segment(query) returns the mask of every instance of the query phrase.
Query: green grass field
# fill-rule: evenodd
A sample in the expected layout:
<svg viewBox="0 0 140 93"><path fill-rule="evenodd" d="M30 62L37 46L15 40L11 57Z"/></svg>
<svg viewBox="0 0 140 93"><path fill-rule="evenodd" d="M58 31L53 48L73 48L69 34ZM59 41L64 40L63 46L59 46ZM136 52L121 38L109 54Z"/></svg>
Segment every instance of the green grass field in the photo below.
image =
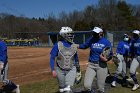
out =
<svg viewBox="0 0 140 93"><path fill-rule="evenodd" d="M46 81L44 81L37 83L30 84L21 86L21 93L54 93L58 91L58 86L57 82L55 78L52 78ZM129 88L123 87L121 85L117 84L117 87L113 88L110 88L107 93L140 93L140 89L139 89L135 91L131 91L131 86L127 87ZM113 75L115 69L115 65L114 64L110 64L109 67L110 71L112 74ZM83 86L83 78L82 81L79 85L75 85L75 87L79 87ZM139 75L138 73L137 78L139 81L140 83L140 73ZM140 68L136 71L140 72ZM131 82L132 84L134 83L132 82ZM83 74L84 76L84 71Z"/></svg>

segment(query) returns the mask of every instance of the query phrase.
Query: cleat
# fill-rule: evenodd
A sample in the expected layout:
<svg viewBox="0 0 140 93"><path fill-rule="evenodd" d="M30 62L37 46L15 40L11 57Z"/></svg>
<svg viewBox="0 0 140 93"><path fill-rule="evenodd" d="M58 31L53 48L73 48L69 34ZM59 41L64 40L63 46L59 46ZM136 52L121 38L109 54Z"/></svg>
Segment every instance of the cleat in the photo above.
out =
<svg viewBox="0 0 140 93"><path fill-rule="evenodd" d="M95 93L94 90L89 90L85 93Z"/></svg>
<svg viewBox="0 0 140 93"><path fill-rule="evenodd" d="M18 87L11 92L17 93L20 93L20 90L19 85L15 85Z"/></svg>
<svg viewBox="0 0 140 93"><path fill-rule="evenodd" d="M131 77L126 80L128 81L133 81L133 79Z"/></svg>
<svg viewBox="0 0 140 93"><path fill-rule="evenodd" d="M70 85L69 85L63 89L64 93L73 93L70 87Z"/></svg>
<svg viewBox="0 0 140 93"><path fill-rule="evenodd" d="M59 89L59 92L62 93L64 92L64 89Z"/></svg>
<svg viewBox="0 0 140 93"><path fill-rule="evenodd" d="M111 84L112 87L116 87L116 81L113 81Z"/></svg>
<svg viewBox="0 0 140 93"><path fill-rule="evenodd" d="M132 91L134 91L138 89L139 88L139 84L134 84L134 87L133 85Z"/></svg>

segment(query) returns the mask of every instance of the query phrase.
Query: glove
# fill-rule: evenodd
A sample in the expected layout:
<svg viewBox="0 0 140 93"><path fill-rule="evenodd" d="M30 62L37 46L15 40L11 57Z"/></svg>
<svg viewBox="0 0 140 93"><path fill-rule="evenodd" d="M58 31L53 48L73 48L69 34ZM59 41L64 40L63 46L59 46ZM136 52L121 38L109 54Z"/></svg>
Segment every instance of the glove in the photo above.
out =
<svg viewBox="0 0 140 93"><path fill-rule="evenodd" d="M0 69L1 71L4 67L4 63L0 61Z"/></svg>
<svg viewBox="0 0 140 93"><path fill-rule="evenodd" d="M103 50L103 51L102 55L107 58L109 57L111 49L109 48L111 47L105 47Z"/></svg>
<svg viewBox="0 0 140 93"><path fill-rule="evenodd" d="M111 47L105 47L103 50L103 51L100 56L101 61L106 62L107 62L110 54L111 49L109 48Z"/></svg>
<svg viewBox="0 0 140 93"><path fill-rule="evenodd" d="M82 78L81 71L80 72L76 72L76 76L75 83L78 84L81 82Z"/></svg>
<svg viewBox="0 0 140 93"><path fill-rule="evenodd" d="M120 61L117 56L116 54L114 55L113 56L113 60L112 60L117 67L119 62L120 64Z"/></svg>

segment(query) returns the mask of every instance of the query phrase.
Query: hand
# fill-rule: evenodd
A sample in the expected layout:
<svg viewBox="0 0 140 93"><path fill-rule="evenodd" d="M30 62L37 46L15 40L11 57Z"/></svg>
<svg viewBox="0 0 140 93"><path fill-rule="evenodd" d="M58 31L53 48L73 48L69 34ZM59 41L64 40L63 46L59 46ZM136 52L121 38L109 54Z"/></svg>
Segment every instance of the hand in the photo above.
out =
<svg viewBox="0 0 140 93"><path fill-rule="evenodd" d="M100 60L104 62L107 62L109 60L107 58L103 56L103 54L100 55Z"/></svg>
<svg viewBox="0 0 140 93"><path fill-rule="evenodd" d="M55 78L57 75L56 71L54 69L52 72L52 76Z"/></svg>
<svg viewBox="0 0 140 93"><path fill-rule="evenodd" d="M0 69L1 71L4 67L4 63L0 62Z"/></svg>

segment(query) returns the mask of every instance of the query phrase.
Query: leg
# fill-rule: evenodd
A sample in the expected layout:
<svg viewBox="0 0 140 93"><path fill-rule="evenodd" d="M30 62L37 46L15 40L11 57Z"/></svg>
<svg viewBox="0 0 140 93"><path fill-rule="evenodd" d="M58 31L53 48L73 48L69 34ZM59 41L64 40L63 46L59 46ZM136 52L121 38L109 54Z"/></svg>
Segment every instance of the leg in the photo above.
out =
<svg viewBox="0 0 140 93"><path fill-rule="evenodd" d="M107 76L108 71L107 67L105 68L98 67L100 68L97 70L97 84L99 91L104 92L105 81Z"/></svg>
<svg viewBox="0 0 140 93"><path fill-rule="evenodd" d="M84 86L86 90L92 90L92 85L94 78L96 74L96 73L94 68L90 68L93 67L89 64L86 70L85 75L84 82ZM90 65L90 66L89 67L89 65Z"/></svg>
<svg viewBox="0 0 140 93"><path fill-rule="evenodd" d="M127 70L126 69L127 65L126 67L126 61L128 60L124 60L122 64L123 68L122 66L122 78L123 76L122 86L125 86L123 87L127 86L126 73Z"/></svg>
<svg viewBox="0 0 140 93"><path fill-rule="evenodd" d="M2 83L3 81L4 87L3 85L3 90L9 92L13 92L20 93L19 85L14 84L13 82L7 79L8 73L8 62L4 69L3 74Z"/></svg>
<svg viewBox="0 0 140 93"><path fill-rule="evenodd" d="M58 67L56 67L57 78L59 86L59 91L62 92L63 92L66 85L65 84L65 72Z"/></svg>
<svg viewBox="0 0 140 93"><path fill-rule="evenodd" d="M122 55L119 55L117 56L120 61L120 63L119 63L116 71L114 76L113 81L111 84L112 87L115 87L116 86L116 82L118 78L118 76L121 72L122 74L122 67L123 61L124 59Z"/></svg>
<svg viewBox="0 0 140 93"><path fill-rule="evenodd" d="M71 89L73 86L75 81L76 75L76 67L75 66L69 71L68 72L66 76L65 75L65 80L66 88L65 86L64 91L68 91L68 92L73 90Z"/></svg>
<svg viewBox="0 0 140 93"><path fill-rule="evenodd" d="M135 58L134 58L131 64L130 68L130 72L131 78L132 78L134 82L134 86L133 86L132 90L136 90L139 86L136 76L136 69L138 68L139 64L138 60Z"/></svg>

